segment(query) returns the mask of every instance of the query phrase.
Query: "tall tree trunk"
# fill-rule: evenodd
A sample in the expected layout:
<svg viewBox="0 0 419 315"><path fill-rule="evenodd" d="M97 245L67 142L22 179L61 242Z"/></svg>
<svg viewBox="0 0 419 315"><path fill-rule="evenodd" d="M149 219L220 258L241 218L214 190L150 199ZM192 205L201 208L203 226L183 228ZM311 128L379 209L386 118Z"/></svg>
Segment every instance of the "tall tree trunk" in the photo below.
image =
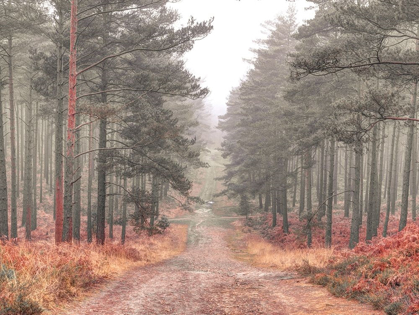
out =
<svg viewBox="0 0 419 315"><path fill-rule="evenodd" d="M393 178L394 178L393 182L394 182L392 190L391 205L391 213L394 215L396 211L396 203L398 196L398 185L399 165L399 154L395 154L394 169L394 174ZM395 152L399 152L400 129L400 125L398 125L397 128L396 145Z"/></svg>
<svg viewBox="0 0 419 315"><path fill-rule="evenodd" d="M282 166L280 172L281 172L280 189L279 193L280 195L280 207L282 215L283 221L283 232L287 234L289 233L288 213L287 200L287 169L288 161L285 157L281 159L282 163Z"/></svg>
<svg viewBox="0 0 419 315"><path fill-rule="evenodd" d="M11 224L11 238L17 238L17 194L16 187L17 183L16 164L16 150L15 127L15 114L14 91L13 68L13 42L11 34L8 38L8 59L9 81L9 100L10 122L10 137L11 159Z"/></svg>
<svg viewBox="0 0 419 315"><path fill-rule="evenodd" d="M36 102L35 113L35 117L33 118L35 121L33 133L33 167L32 180L33 182L32 187L33 191L32 214L32 230L38 229L37 228L37 167L38 159L37 161L38 151L38 114L39 104L40 103Z"/></svg>
<svg viewBox="0 0 419 315"><path fill-rule="evenodd" d="M410 174L413 143L415 123L413 122L409 122L409 129L407 137L407 141L405 155L403 177L402 197L401 204L401 211L399 225L399 232L405 227L407 223L408 209L409 185ZM416 116L417 94L418 84L416 80L413 87L412 106L410 117L413 118Z"/></svg>
<svg viewBox="0 0 419 315"><path fill-rule="evenodd" d="M301 220L303 215L305 204L305 183L306 179L305 174L305 168L304 155L302 155L301 158L301 162L300 181L300 192L299 211L299 219Z"/></svg>
<svg viewBox="0 0 419 315"><path fill-rule="evenodd" d="M373 139L371 144L372 148L371 153L371 164L370 168L371 168L369 188L369 203L367 213L367 229L366 240L371 240L373 236L377 234L374 228L374 218L376 214L377 200L376 196L377 192L377 179L378 181L377 174L377 128L376 125L373 129Z"/></svg>
<svg viewBox="0 0 419 315"><path fill-rule="evenodd" d="M335 160L334 179L333 178L334 185L334 189L333 187L334 192L338 192L338 180L339 166L338 168L339 162L339 149L337 146L335 156ZM334 205L336 206L338 202L338 197L336 193L335 194L333 198L334 200Z"/></svg>
<svg viewBox="0 0 419 315"><path fill-rule="evenodd" d="M294 158L293 161L293 167L292 171L294 175L293 179L294 179L293 191L293 195L292 208L294 209L296 205L296 201L297 197L296 198L297 193L298 179L298 175L297 171L298 167L298 158Z"/></svg>
<svg viewBox="0 0 419 315"><path fill-rule="evenodd" d="M106 173L105 168L106 160L106 156L103 151L99 151L98 154L98 191L97 214L97 231L96 238L97 244L102 245L105 243L105 232L106 210ZM99 125L99 148L106 148L106 139L107 119L101 119ZM106 100L106 93L102 93L102 101Z"/></svg>
<svg viewBox="0 0 419 315"><path fill-rule="evenodd" d="M350 175L349 175L351 167L350 165L350 161L348 155L348 149L349 148L345 147L345 166L344 185L344 215L345 217L349 217L349 210L350 204L349 205L350 192L349 194L350 186Z"/></svg>
<svg viewBox="0 0 419 315"><path fill-rule="evenodd" d="M23 161L25 157L23 148L24 136L24 127L20 120L24 121L23 112L23 107L19 106L17 102L15 102L15 106L16 118L15 116L16 128L15 126L16 133L15 137L16 141L16 172L17 176L16 187L16 198L18 199L20 196L20 182L23 177L24 168L23 167ZM19 113L19 107L21 108L20 112L20 116ZM22 220L26 217L23 215ZM23 221L22 226L24 225L24 221Z"/></svg>
<svg viewBox="0 0 419 315"><path fill-rule="evenodd" d="M412 189L412 194L411 192L412 198L412 220L416 222L416 209L417 205L416 201L417 195L417 170L418 172L417 163L417 131L416 124L414 124L414 137L413 142L412 163L412 185L411 183ZM415 112L415 116L416 118L416 114Z"/></svg>
<svg viewBox="0 0 419 315"><path fill-rule="evenodd" d="M93 129L92 122L90 122L89 125L89 145L88 149L89 153L88 158L88 174L87 197L87 239L88 243L92 243L92 188L94 172L93 167Z"/></svg>
<svg viewBox="0 0 419 315"><path fill-rule="evenodd" d="M72 242L72 204L74 165L75 128L76 105L77 95L76 91L77 77L77 54L76 45L77 23L77 0L72 0L71 3L70 38L70 49L69 72L69 84L67 132L66 169L64 183L65 187L64 192L64 214L63 239L68 242Z"/></svg>
<svg viewBox="0 0 419 315"><path fill-rule="evenodd" d="M335 139L331 139L330 146L329 168L328 191L327 207L326 216L327 217L326 230L325 243L326 247L331 247L332 241L332 224L333 204L333 197L334 193L333 188L334 184L333 182L334 176L334 172L335 166L334 168L335 156Z"/></svg>
<svg viewBox="0 0 419 315"><path fill-rule="evenodd" d="M0 238L4 236L9 239L9 231L8 208L7 181L6 163L5 142L4 133L3 112L3 108L2 97L1 93L3 86L2 81L0 81ZM1 76L1 68L0 70L0 78Z"/></svg>
<svg viewBox="0 0 419 315"><path fill-rule="evenodd" d="M361 220L360 213L360 195L363 193L360 190L360 180L362 153L362 143L358 142L355 149L355 164L354 171L355 169L354 184L354 200L351 223L351 229L349 246L352 250L359 241L359 228L360 224L359 221Z"/></svg>
<svg viewBox="0 0 419 315"><path fill-rule="evenodd" d="M104 116L100 118L99 131L99 139L98 143L99 147L98 156L98 191L97 214L97 233L96 238L97 244L103 245L105 242L105 233L106 211L106 171L105 166L107 161L105 152L104 151L107 145L107 118ZM106 61L102 64L101 81L101 88L103 92L101 94L101 103L106 106L108 96L106 92L108 85L108 78L107 63ZM103 32L102 41L103 47L107 47L109 39L108 40L109 35L107 30L108 24L108 14L103 14ZM106 12L108 1L105 1L103 5L103 11Z"/></svg>
<svg viewBox="0 0 419 315"><path fill-rule="evenodd" d="M363 217L363 204L364 206L363 197L364 196L363 192L364 170L364 159L362 155L361 157L360 164L360 181L359 194L360 192L359 201L359 223L360 227L362 225ZM362 154L363 155L363 151Z"/></svg>
<svg viewBox="0 0 419 315"><path fill-rule="evenodd" d="M127 183L127 178L128 177L124 176L123 181L124 192L123 194L124 196L122 208L122 221L121 240L121 244L123 245L125 244L126 230L127 212L127 203L126 199Z"/></svg>
<svg viewBox="0 0 419 315"><path fill-rule="evenodd" d="M391 207L391 196L393 168L394 151L396 135L396 130L397 122L395 122L394 125L393 130L392 141L390 149L391 150L390 154L389 167L388 174L387 195L387 202L386 215L383 230L383 237L387 236L388 225Z"/></svg>
<svg viewBox="0 0 419 315"><path fill-rule="evenodd" d="M64 212L64 206L63 167L63 134L64 128L63 124L64 114L64 95L63 90L64 86L63 63L63 38L64 26L63 9L59 0L57 9L58 15L57 23L59 36L57 51L57 84L56 88L57 100L57 107L55 119L55 150L54 199L55 229L55 243L57 244L61 243L63 236ZM48 164L44 165L46 171L48 168ZM46 127L46 137L48 133ZM46 183L48 183L48 177Z"/></svg>
<svg viewBox="0 0 419 315"><path fill-rule="evenodd" d="M29 103L26 106L26 112L25 119L26 117L25 146L26 146L25 153L25 167L24 196L23 208L26 216L25 236L27 240L31 240L32 222L31 220L33 199L32 194L33 189L32 184L32 165L33 161L32 154L32 131L33 133L32 126L33 123L32 118L32 80L31 78L29 87L30 89Z"/></svg>
<svg viewBox="0 0 419 315"><path fill-rule="evenodd" d="M319 222L325 214L323 211L324 207L323 206L324 198L323 200L324 194L324 187L323 183L324 181L324 177L325 169L324 171L325 163L325 141L324 139L321 143L320 154L320 158L318 170L318 190L317 188L318 196L318 207L319 209L317 213L317 218Z"/></svg>
<svg viewBox="0 0 419 315"><path fill-rule="evenodd" d="M383 176L383 172L384 140L384 135L385 129L383 124L381 127L381 138L380 141L376 144L380 147L378 148L377 149L377 154L380 158L379 165L377 165L377 186L376 199L377 199L375 207L375 213L373 222L374 224L374 235L372 236L377 236L377 230L380 225L381 209L381 196ZM380 128L379 128L378 128L377 135L378 137L380 134ZM381 126L379 124L377 127ZM377 160L378 160L378 156L377 155Z"/></svg>
<svg viewBox="0 0 419 315"><path fill-rule="evenodd" d="M368 145L367 153L365 158L366 162L365 168L366 180L365 194L364 211L368 216L369 202L369 189L371 170L370 171L371 165L371 147L372 146Z"/></svg>
<svg viewBox="0 0 419 315"><path fill-rule="evenodd" d="M74 193L73 216L73 236L76 241L80 243L80 236L81 214L81 191L82 163L82 158L78 157L75 161L76 171L76 176L74 186ZM80 131L79 128L76 132L75 154L77 155L81 153L81 140ZM76 126L80 126L81 122L80 115L76 115Z"/></svg>
<svg viewBox="0 0 419 315"><path fill-rule="evenodd" d="M45 158L42 153L45 145L47 144L43 143L42 139L44 136L45 130L44 126L45 122L43 119L41 125L40 142L40 149L39 153L40 161L39 160L40 168L40 178L39 197L39 203L43 203L43 171L44 163L43 159ZM55 209L54 212L55 214Z"/></svg>
<svg viewBox="0 0 419 315"><path fill-rule="evenodd" d="M312 175L311 154L311 150L309 149L306 154L306 180L307 182L306 187L307 191L306 195L307 199L307 246L310 248L312 244L312 222L313 218L312 211Z"/></svg>

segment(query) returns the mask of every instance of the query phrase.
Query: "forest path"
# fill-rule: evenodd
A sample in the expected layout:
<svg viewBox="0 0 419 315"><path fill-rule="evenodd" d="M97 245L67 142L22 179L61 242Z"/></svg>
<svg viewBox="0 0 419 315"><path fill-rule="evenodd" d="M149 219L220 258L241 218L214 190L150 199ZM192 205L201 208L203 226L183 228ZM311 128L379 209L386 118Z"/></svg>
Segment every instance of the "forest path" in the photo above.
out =
<svg viewBox="0 0 419 315"><path fill-rule="evenodd" d="M233 251L229 248L226 240L233 231L230 224L234 219L220 218L213 214L211 203L207 203L183 219L189 222L188 245L184 253L175 258L155 265L132 270L119 279L111 283L96 294L65 314L69 315L98 314L104 315L165 314L192 315L251 314L285 315L298 314L304 315L313 314L338 314L342 315L357 314L382 314L367 306L331 296L324 288L312 285L294 274L271 270L255 268L244 262L235 260ZM213 176L215 171L208 169L207 180L211 182L204 185L202 198L210 201L214 190Z"/></svg>
<svg viewBox="0 0 419 315"><path fill-rule="evenodd" d="M308 284L305 279L299 279L294 274L255 268L243 262L235 260L225 240L226 236L231 230L225 223L226 220L218 220L212 213L210 207L202 207L191 218L188 247L186 251L178 257L156 265L133 270L109 285L96 295L85 301L78 307L65 314L71 315L94 314L110 315L161 314L196 315L203 314L281 314L285 315L298 314L343 314L382 314L367 306L331 296L324 288Z"/></svg>

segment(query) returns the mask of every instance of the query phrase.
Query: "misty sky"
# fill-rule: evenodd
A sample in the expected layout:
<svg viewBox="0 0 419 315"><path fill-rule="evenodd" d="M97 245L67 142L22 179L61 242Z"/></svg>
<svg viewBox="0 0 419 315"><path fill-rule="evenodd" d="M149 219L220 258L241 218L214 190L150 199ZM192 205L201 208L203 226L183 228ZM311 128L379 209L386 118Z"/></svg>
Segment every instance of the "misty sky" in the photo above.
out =
<svg viewBox="0 0 419 315"><path fill-rule="evenodd" d="M285 0L184 0L172 5L182 16L185 22L191 15L198 20L204 20L214 17L214 29L208 37L196 43L194 48L186 57L188 69L203 80L205 86L209 87L211 94L207 97L206 102L211 104L217 115L225 113L226 100L232 87L237 86L248 70L249 66L243 59L252 57L249 49L255 45L253 41L264 37L262 23L273 19L277 16L286 13L289 3ZM299 22L310 18L314 15L313 10L309 11L304 9L310 5L304 0L295 0L294 4L297 8Z"/></svg>

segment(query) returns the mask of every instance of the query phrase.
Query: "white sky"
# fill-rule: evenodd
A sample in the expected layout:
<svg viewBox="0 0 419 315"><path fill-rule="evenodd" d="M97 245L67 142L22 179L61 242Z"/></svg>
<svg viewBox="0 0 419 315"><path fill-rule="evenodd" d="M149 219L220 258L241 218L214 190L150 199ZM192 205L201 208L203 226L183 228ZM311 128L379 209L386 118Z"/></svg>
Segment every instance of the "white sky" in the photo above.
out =
<svg viewBox="0 0 419 315"><path fill-rule="evenodd" d="M213 110L216 115L224 114L226 107L226 103L229 93L233 87L237 86L247 73L249 66L242 58L251 58L250 47L255 46L254 41L263 37L263 28L261 24L266 21L274 19L278 15L285 14L290 2L283 0L183 0L170 6L178 10L185 22L191 16L200 21L214 17L214 29L208 37L196 43L192 51L186 55L186 66L193 74L201 78L206 86L211 90L211 94L206 98L206 103L211 104ZM295 0L294 4L298 11L298 19L300 23L315 16L313 10L304 10L310 5L304 0Z"/></svg>

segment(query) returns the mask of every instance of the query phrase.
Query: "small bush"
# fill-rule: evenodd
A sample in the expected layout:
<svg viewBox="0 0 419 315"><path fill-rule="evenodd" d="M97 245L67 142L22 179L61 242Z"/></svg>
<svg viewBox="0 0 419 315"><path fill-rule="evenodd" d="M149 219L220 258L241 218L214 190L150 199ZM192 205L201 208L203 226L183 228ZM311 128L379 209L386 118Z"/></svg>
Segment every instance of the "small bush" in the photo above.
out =
<svg viewBox="0 0 419 315"><path fill-rule="evenodd" d="M395 315L400 314L403 310L403 306L402 302L398 301L390 304L385 307L384 310L387 315Z"/></svg>
<svg viewBox="0 0 419 315"><path fill-rule="evenodd" d="M162 234L170 225L170 224L169 220L167 216L163 215L158 221L156 225L156 226L161 232Z"/></svg>
<svg viewBox="0 0 419 315"><path fill-rule="evenodd" d="M43 310L39 305L39 304L26 298L25 294L19 294L17 298L11 303L9 303L6 301L2 301L0 305L0 315L35 315L42 314Z"/></svg>
<svg viewBox="0 0 419 315"><path fill-rule="evenodd" d="M11 280L16 278L16 275L14 270L13 269L9 269L6 265L2 264L1 266L0 273L0 284L2 281L6 281Z"/></svg>

